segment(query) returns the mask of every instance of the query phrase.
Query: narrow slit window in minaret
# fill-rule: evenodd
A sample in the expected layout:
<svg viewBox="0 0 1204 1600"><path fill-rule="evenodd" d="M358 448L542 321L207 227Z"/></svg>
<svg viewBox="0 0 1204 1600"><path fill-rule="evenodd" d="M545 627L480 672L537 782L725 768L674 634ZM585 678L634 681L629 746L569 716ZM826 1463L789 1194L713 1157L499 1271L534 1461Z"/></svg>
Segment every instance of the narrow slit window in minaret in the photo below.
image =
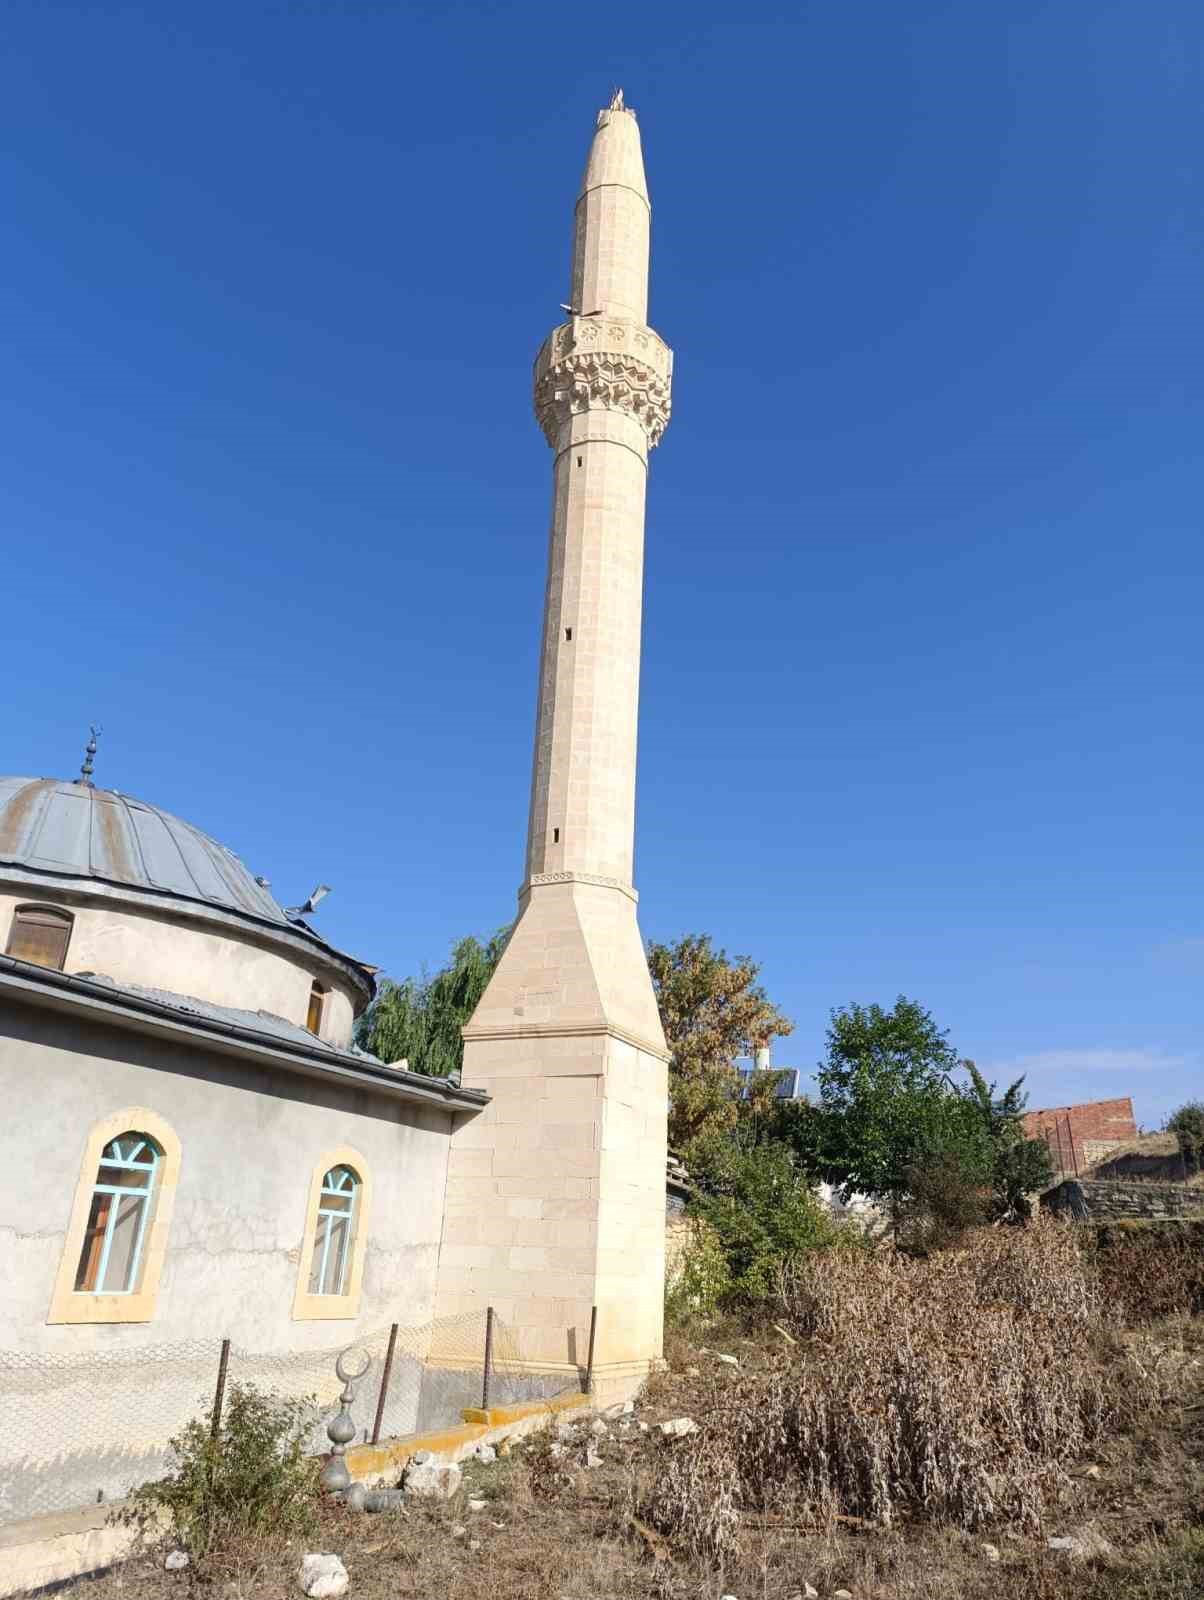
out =
<svg viewBox="0 0 1204 1600"><path fill-rule="evenodd" d="M577 467L581 468L583 464L583 457L579 455L577 458Z"/></svg>
<svg viewBox="0 0 1204 1600"><path fill-rule="evenodd" d="M567 642L572 640L572 627L566 627L565 632L565 638Z"/></svg>
<svg viewBox="0 0 1204 1600"><path fill-rule="evenodd" d="M560 837L560 828L554 828L553 833L553 843L559 843Z"/></svg>

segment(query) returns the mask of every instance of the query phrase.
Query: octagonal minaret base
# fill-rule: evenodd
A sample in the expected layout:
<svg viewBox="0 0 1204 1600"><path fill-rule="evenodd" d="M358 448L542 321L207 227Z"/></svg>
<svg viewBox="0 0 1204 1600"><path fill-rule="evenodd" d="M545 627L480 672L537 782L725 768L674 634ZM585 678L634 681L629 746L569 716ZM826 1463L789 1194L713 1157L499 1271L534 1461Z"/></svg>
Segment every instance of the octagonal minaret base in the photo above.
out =
<svg viewBox="0 0 1204 1600"><path fill-rule="evenodd" d="M617 99L600 115L575 215L570 319L547 338L535 364L535 411L554 454L553 497L526 866L517 924L493 979L465 1031L464 1085L488 1092L490 1105L452 1138L439 1283L440 1316L496 1308L530 1370L575 1381L585 1369L592 1307L597 1309L593 1388L609 1398L631 1393L661 1358L667 1108L667 1055L638 926L632 877L647 455L669 422L672 353L646 322L649 207L636 117Z"/></svg>
<svg viewBox="0 0 1204 1600"><path fill-rule="evenodd" d="M490 1104L452 1139L439 1284L441 1316L494 1307L516 1342L518 1359L542 1375L563 1372L566 1384L577 1380L585 1366L592 1306L598 1306L594 1388L613 1396L631 1394L662 1354L667 1072L662 1036L631 897L608 886L572 880L531 885L503 960L466 1034L463 1083L488 1092Z"/></svg>

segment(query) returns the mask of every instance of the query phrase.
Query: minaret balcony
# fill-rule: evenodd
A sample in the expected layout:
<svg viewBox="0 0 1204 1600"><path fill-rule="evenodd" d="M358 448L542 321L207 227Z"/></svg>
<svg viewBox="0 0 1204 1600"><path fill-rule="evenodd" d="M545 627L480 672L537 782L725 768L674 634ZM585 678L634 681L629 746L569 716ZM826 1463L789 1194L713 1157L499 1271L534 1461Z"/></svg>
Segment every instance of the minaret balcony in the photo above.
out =
<svg viewBox="0 0 1204 1600"><path fill-rule="evenodd" d="M536 414L550 446L556 447L564 422L573 415L596 409L620 410L634 417L644 428L650 450L658 443L670 419L673 353L657 333L645 325L609 318L576 316L552 331L537 354L534 371L534 401Z"/></svg>

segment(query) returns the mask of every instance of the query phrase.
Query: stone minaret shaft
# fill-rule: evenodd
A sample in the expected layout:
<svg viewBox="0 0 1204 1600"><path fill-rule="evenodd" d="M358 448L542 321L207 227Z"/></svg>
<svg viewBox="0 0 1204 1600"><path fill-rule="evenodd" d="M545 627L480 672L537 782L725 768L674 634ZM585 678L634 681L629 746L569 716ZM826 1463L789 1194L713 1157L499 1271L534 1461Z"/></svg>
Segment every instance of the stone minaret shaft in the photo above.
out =
<svg viewBox="0 0 1204 1600"><path fill-rule="evenodd" d="M632 880L645 500L648 454L668 424L671 353L646 324L650 210L635 114L617 105L601 112L575 211L570 320L553 331L541 350L535 368L535 410L554 453L552 515L527 857L527 880L550 874L584 874L630 885Z"/></svg>
<svg viewBox="0 0 1204 1600"><path fill-rule="evenodd" d="M554 454L553 501L527 855L516 926L465 1034L463 1083L486 1091L490 1102L453 1137L439 1272L439 1315L454 1318L492 1306L511 1333L522 1364L558 1383L579 1380L596 1307L595 1392L629 1394L661 1356L667 1085L664 1039L638 927L632 875L645 492L648 454L668 423L672 354L646 323L649 207L636 119L618 97L598 118L575 219L570 317L546 339L535 365L535 410Z"/></svg>

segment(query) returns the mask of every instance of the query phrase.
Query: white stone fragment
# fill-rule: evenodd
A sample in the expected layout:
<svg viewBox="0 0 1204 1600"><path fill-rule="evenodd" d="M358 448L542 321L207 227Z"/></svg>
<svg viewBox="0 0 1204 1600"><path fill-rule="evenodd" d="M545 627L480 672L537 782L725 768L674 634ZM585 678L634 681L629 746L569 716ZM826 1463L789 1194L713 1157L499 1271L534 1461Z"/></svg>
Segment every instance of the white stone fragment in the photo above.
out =
<svg viewBox="0 0 1204 1600"><path fill-rule="evenodd" d="M467 1507L470 1512L479 1512L486 1509L488 1503L485 1499L475 1498L467 1500Z"/></svg>
<svg viewBox="0 0 1204 1600"><path fill-rule="evenodd" d="M682 1417L663 1422L659 1426L660 1433L667 1437L681 1437L701 1431L699 1426L692 1418Z"/></svg>
<svg viewBox="0 0 1204 1600"><path fill-rule="evenodd" d="M185 1551L177 1549L168 1553L164 1561L164 1569L168 1571L175 1571L182 1570L188 1567L190 1563L190 1557Z"/></svg>
<svg viewBox="0 0 1204 1600"><path fill-rule="evenodd" d="M300 1588L312 1600L331 1600L345 1593L349 1586L349 1576L343 1563L337 1555L325 1553L311 1553L303 1556L299 1576Z"/></svg>
<svg viewBox="0 0 1204 1600"><path fill-rule="evenodd" d="M493 1464L497 1458L497 1451L493 1445L483 1442L477 1445L473 1453L476 1460L484 1464Z"/></svg>
<svg viewBox="0 0 1204 1600"><path fill-rule="evenodd" d="M718 1362L738 1368L740 1362L736 1356L728 1354L717 1354L716 1359Z"/></svg>
<svg viewBox="0 0 1204 1600"><path fill-rule="evenodd" d="M461 1468L455 1464L440 1464L430 1462L421 1464L413 1464L405 1471L404 1486L407 1494L420 1497L447 1500L451 1499L460 1489L462 1478Z"/></svg>
<svg viewBox="0 0 1204 1600"><path fill-rule="evenodd" d="M980 1552L986 1561L992 1564L998 1564L1001 1560L1001 1553L999 1549L996 1545L989 1543L980 1544Z"/></svg>

